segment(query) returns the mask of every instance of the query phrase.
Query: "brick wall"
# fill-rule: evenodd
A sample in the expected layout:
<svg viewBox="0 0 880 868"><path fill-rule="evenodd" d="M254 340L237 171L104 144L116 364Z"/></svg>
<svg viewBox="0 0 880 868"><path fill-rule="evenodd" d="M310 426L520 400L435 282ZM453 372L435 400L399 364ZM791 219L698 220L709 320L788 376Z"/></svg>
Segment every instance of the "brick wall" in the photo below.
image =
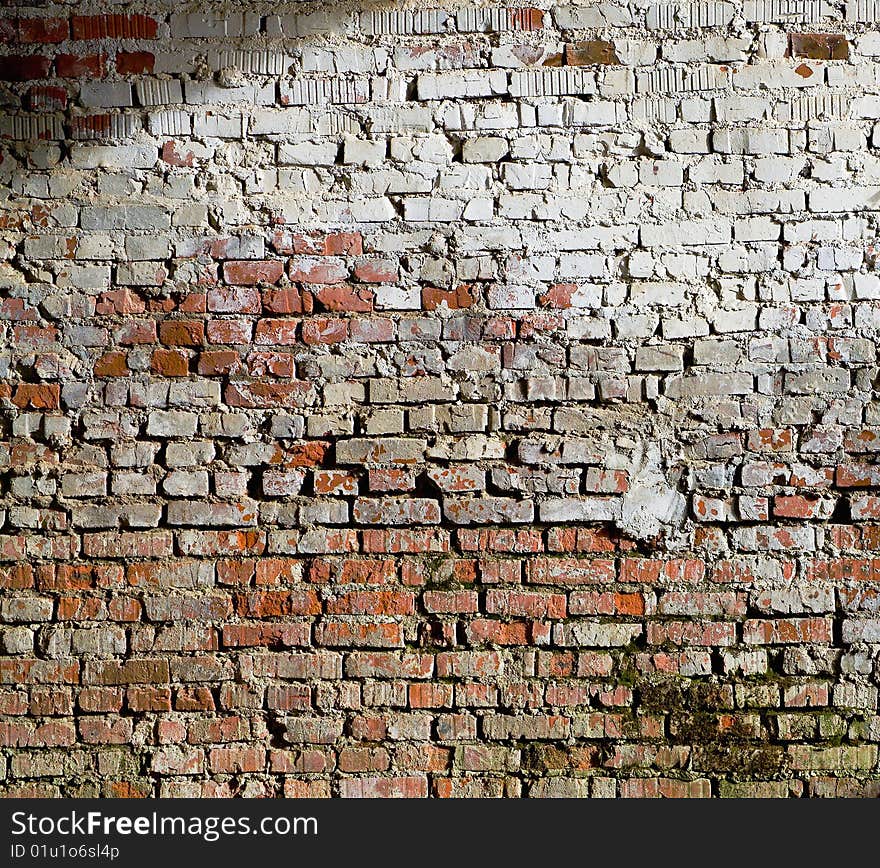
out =
<svg viewBox="0 0 880 868"><path fill-rule="evenodd" d="M880 642L880 411L876 341L880 318L876 233L880 203L880 7L872 0L701 0L678 2L598 2L541 8L409 4L5 4L0 15L0 782L5 795L547 796L878 795L877 647Z"/></svg>

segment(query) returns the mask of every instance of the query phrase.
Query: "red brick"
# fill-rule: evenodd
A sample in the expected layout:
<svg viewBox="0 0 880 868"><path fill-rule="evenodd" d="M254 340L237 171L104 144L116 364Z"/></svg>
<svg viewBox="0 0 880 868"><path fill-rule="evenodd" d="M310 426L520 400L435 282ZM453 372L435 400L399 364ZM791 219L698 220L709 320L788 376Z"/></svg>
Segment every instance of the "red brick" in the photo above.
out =
<svg viewBox="0 0 880 868"><path fill-rule="evenodd" d="M336 260L297 258L291 258L289 265L289 276L291 281L310 284L333 284L345 281L348 277L349 271L347 266L342 261Z"/></svg>
<svg viewBox="0 0 880 868"><path fill-rule="evenodd" d="M410 708L450 708L453 703L453 684L428 683L409 684L408 692Z"/></svg>
<svg viewBox="0 0 880 868"><path fill-rule="evenodd" d="M74 40L117 39L151 39L156 38L158 31L158 24L156 19L140 14L129 15L115 14L85 16L75 15L71 17L72 36Z"/></svg>
<svg viewBox="0 0 880 868"><path fill-rule="evenodd" d="M267 260L261 261L243 260L241 261L227 261L224 265L223 271L226 282L231 284L245 286L252 286L263 283L276 284L284 274L284 264L282 260Z"/></svg>
<svg viewBox="0 0 880 868"><path fill-rule="evenodd" d="M780 495L773 498L773 514L780 517L796 519L814 519L820 517L822 510L823 502L821 498L802 495Z"/></svg>
<svg viewBox="0 0 880 868"><path fill-rule="evenodd" d="M355 279L362 282L375 283L396 283L399 275L397 263L389 260L375 259L377 260L363 260L356 264L354 271Z"/></svg>
<svg viewBox="0 0 880 868"><path fill-rule="evenodd" d="M255 343L271 345L294 345L297 341L296 335L299 321L290 319L262 319L257 323L254 338Z"/></svg>
<svg viewBox="0 0 880 868"><path fill-rule="evenodd" d="M512 30L533 31L542 29L545 14L543 10L531 7L524 7L522 8L512 8L508 10L510 18L510 25Z"/></svg>
<svg viewBox="0 0 880 868"><path fill-rule="evenodd" d="M348 338L349 322L341 319L317 318L311 318L303 321L302 326L302 336L303 342L311 345L340 343Z"/></svg>
<svg viewBox="0 0 880 868"><path fill-rule="evenodd" d="M124 352L111 352L103 355L97 359L94 365L93 371L96 377L117 377L126 376L130 373L127 364L127 354Z"/></svg>
<svg viewBox="0 0 880 868"><path fill-rule="evenodd" d="M133 731L133 723L131 718L119 717L100 718L96 717L81 717L78 726L80 738L84 744L113 745L130 744Z"/></svg>
<svg viewBox="0 0 880 868"><path fill-rule="evenodd" d="M315 591L263 591L235 595L235 608L238 615L242 617L253 617L258 618L287 616L292 615L313 615L320 614L323 609Z"/></svg>
<svg viewBox="0 0 880 868"><path fill-rule="evenodd" d="M351 255L355 256L363 254L363 243L361 234L356 232L337 232L325 234L315 233L310 235L292 234L284 230L278 230L274 233L272 243L275 250L282 254L315 255L331 255L336 256Z"/></svg>
<svg viewBox="0 0 880 868"><path fill-rule="evenodd" d="M134 291L128 288L102 293L95 310L99 315L136 314L144 313L146 309L144 302Z"/></svg>
<svg viewBox="0 0 880 868"><path fill-rule="evenodd" d="M182 168L192 168L195 164L195 152L187 149L180 143L170 140L163 143L161 154L161 160L171 166Z"/></svg>
<svg viewBox="0 0 880 868"><path fill-rule="evenodd" d="M422 598L425 609L431 613L443 613L466 614L479 612L478 597L475 592L465 591L425 591Z"/></svg>
<svg viewBox="0 0 880 868"><path fill-rule="evenodd" d="M532 644L534 635L532 623L525 621L517 621L507 622L485 619L473 619L467 623L466 632L469 644L474 645L479 645L487 643L500 646L526 646Z"/></svg>
<svg viewBox="0 0 880 868"><path fill-rule="evenodd" d="M210 689L206 687L196 686L185 686L179 688L175 691L174 702L174 709L180 711L211 711L215 710L215 703Z"/></svg>
<svg viewBox="0 0 880 868"><path fill-rule="evenodd" d="M53 384L31 384L21 383L16 386L11 402L20 409L50 410L59 409L60 393L60 386Z"/></svg>
<svg viewBox="0 0 880 868"><path fill-rule="evenodd" d="M118 52L115 60L117 72L122 75L135 74L135 75L148 74L152 74L154 70L155 58L154 53L147 51L135 51L131 52Z"/></svg>
<svg viewBox="0 0 880 868"><path fill-rule="evenodd" d="M422 290L422 307L428 311L433 311L444 305L451 310L469 308L476 304L477 300L476 294L472 287L464 284L453 290L447 291L431 287L427 287Z"/></svg>
<svg viewBox="0 0 880 868"><path fill-rule="evenodd" d="M0 44L8 45L17 41L18 37L18 21L10 15L0 19Z"/></svg>
<svg viewBox="0 0 880 868"><path fill-rule="evenodd" d="M565 595L559 594L548 594L490 590L486 594L486 612L490 614L498 614L512 616L523 616L536 619L545 618L561 619L565 617L567 608Z"/></svg>
<svg viewBox="0 0 880 868"><path fill-rule="evenodd" d="M250 343L252 339L253 329L252 323L246 320L237 320L228 319L224 320L208 320L206 332L209 343L218 344L243 344Z"/></svg>
<svg viewBox="0 0 880 868"><path fill-rule="evenodd" d="M295 314L304 313L303 299L298 289L291 289L263 290L262 304L265 310L270 313Z"/></svg>
<svg viewBox="0 0 880 868"><path fill-rule="evenodd" d="M849 44L844 34L800 33L793 33L789 35L790 43L790 52L793 57L801 57L819 60L847 60L849 56Z"/></svg>
<svg viewBox="0 0 880 868"><path fill-rule="evenodd" d="M175 377L180 377L187 376L189 372L189 362L188 357L184 352L169 350L157 350L152 353L150 366L152 372L160 376Z"/></svg>
<svg viewBox="0 0 880 868"><path fill-rule="evenodd" d="M336 621L326 620L315 627L315 640L318 645L332 647L359 647L390 648L403 646L403 633L400 623L369 623L346 621Z"/></svg>
<svg viewBox="0 0 880 868"><path fill-rule="evenodd" d="M411 776L381 777L360 777L344 778L340 780L340 794L342 798L426 798L428 794L428 784L426 775L413 775Z"/></svg>
<svg viewBox="0 0 880 868"><path fill-rule="evenodd" d="M19 19L18 23L19 37L22 43L41 43L48 44L62 42L69 38L69 26L67 18L45 18L29 17Z"/></svg>
<svg viewBox="0 0 880 868"><path fill-rule="evenodd" d="M28 55L12 55L0 56L0 81L6 81L17 82L43 79L47 77L51 64L51 59L42 55L30 54Z"/></svg>
<svg viewBox="0 0 880 868"><path fill-rule="evenodd" d="M359 591L339 595L328 600L326 604L326 611L330 614L381 615L391 615L395 616L412 615L415 611L415 597L411 592L403 593L388 591Z"/></svg>
<svg viewBox="0 0 880 868"><path fill-rule="evenodd" d="M159 712L171 710L171 690L167 687L136 687L126 689L126 702L130 710L134 712Z"/></svg>
<svg viewBox="0 0 880 868"><path fill-rule="evenodd" d="M394 320L385 318L356 318L349 323L350 336L353 341L361 343L393 342L396 331L396 325Z"/></svg>
<svg viewBox="0 0 880 868"><path fill-rule="evenodd" d="M169 346L181 346L198 347L205 343L205 324L197 321L167 320L159 324L159 341Z"/></svg>
<svg viewBox="0 0 880 868"><path fill-rule="evenodd" d="M325 310L335 312L369 313L373 308L373 291L360 287L354 287L347 284L338 284L324 287L311 287L312 294Z"/></svg>
<svg viewBox="0 0 880 868"><path fill-rule="evenodd" d="M29 105L32 111L62 111L66 108L68 100L68 95L66 89L58 87L39 87L35 86L30 89L29 94Z"/></svg>
<svg viewBox="0 0 880 868"><path fill-rule="evenodd" d="M314 476L314 486L316 494L356 494L358 490L357 479L354 475L343 471L329 471L315 471Z"/></svg>
<svg viewBox="0 0 880 868"><path fill-rule="evenodd" d="M211 771L217 773L235 774L251 772L260 772L264 770L266 762L266 749L258 746L252 747L231 747L224 747L212 748L209 753L209 766Z"/></svg>
<svg viewBox="0 0 880 868"><path fill-rule="evenodd" d="M752 620L744 622L743 633L743 641L747 644L794 644L803 643L830 644L832 640L832 627L830 618L799 618L772 620Z"/></svg>

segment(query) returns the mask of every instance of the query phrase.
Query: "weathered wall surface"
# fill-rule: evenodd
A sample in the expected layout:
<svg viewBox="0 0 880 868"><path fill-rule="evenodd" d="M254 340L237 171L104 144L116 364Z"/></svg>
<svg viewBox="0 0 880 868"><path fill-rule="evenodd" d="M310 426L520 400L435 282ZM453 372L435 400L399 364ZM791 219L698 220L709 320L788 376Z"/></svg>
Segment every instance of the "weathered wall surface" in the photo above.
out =
<svg viewBox="0 0 880 868"><path fill-rule="evenodd" d="M877 690L880 406L876 394L880 288L875 241L879 202L880 32L875 1L601 2L540 9L493 6L73 4L4 8L0 16L0 466L0 778L6 795L485 795L536 796L875 795L879 792Z"/></svg>

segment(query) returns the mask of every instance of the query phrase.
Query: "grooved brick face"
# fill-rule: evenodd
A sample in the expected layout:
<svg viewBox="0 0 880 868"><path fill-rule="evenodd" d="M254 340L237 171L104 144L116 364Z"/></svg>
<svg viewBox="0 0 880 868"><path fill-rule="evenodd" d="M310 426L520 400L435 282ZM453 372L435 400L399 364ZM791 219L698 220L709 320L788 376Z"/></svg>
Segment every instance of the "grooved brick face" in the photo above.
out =
<svg viewBox="0 0 880 868"><path fill-rule="evenodd" d="M591 4L390 6L176 8L153 1L121 14L115 5L29 7L0 20L0 260L0 788L4 796L681 797L879 795L876 647L880 642L880 420L877 381L880 94L878 10L871 1L837 7L752 0L630 3L604 0Z"/></svg>

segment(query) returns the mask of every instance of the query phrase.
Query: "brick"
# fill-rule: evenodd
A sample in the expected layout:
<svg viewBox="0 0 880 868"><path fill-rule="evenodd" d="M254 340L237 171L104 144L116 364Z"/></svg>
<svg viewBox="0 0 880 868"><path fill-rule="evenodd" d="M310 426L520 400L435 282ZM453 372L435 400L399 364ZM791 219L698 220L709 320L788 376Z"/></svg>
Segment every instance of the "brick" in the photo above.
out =
<svg viewBox="0 0 880 868"><path fill-rule="evenodd" d="M111 15L93 15L89 16L75 15L71 17L71 31L73 40L89 40L110 38L117 39L152 39L156 37L158 30L158 22L153 18L140 14L130 15L113 14Z"/></svg>
<svg viewBox="0 0 880 868"><path fill-rule="evenodd" d="M204 324L200 322L176 320L171 321L167 320L159 324L159 341L169 346L179 346L190 347L199 346L204 343Z"/></svg>
<svg viewBox="0 0 880 868"><path fill-rule="evenodd" d="M69 21L65 18L48 18L26 17L18 19L18 30L19 40L23 43L39 43L48 44L64 42L69 36Z"/></svg>
<svg viewBox="0 0 880 868"><path fill-rule="evenodd" d="M342 798L425 798L428 793L427 777L423 775L415 776L387 777L369 777L349 778L341 780L341 789L340 794Z"/></svg>
<svg viewBox="0 0 880 868"><path fill-rule="evenodd" d="M402 633L400 625L395 623L387 623L371 624L337 621L327 621L316 627L315 639L319 645L331 647L364 647L385 648L402 647L403 643Z"/></svg>
<svg viewBox="0 0 880 868"><path fill-rule="evenodd" d="M749 644L776 644L807 643L828 644L831 640L831 625L829 620L824 618L804 618L800 619L770 620L764 621L758 620L745 622L743 630L743 641Z"/></svg>
<svg viewBox="0 0 880 868"><path fill-rule="evenodd" d="M55 56L55 70L57 75L64 78L77 78L86 77L99 78L104 75L105 55L99 54L78 55L61 53Z"/></svg>
<svg viewBox="0 0 880 868"><path fill-rule="evenodd" d="M0 81L18 82L43 79L47 77L52 61L46 56L35 54L25 55L7 55L0 58Z"/></svg>
<svg viewBox="0 0 880 868"><path fill-rule="evenodd" d="M619 64L620 62L615 51L613 43L601 40L593 40L576 43L570 43L565 46L565 61L567 65L580 66L597 64L601 65Z"/></svg>
<svg viewBox="0 0 880 868"><path fill-rule="evenodd" d="M151 74L154 72L155 62L155 56L153 52L145 51L135 51L131 52L117 52L115 59L116 71L121 75L136 74L134 75Z"/></svg>
<svg viewBox="0 0 880 868"><path fill-rule="evenodd" d="M280 260L267 260L262 262L256 261L229 261L224 264L224 279L231 284L245 286L251 286L263 283L277 283L284 274L284 263Z"/></svg>
<svg viewBox="0 0 880 868"><path fill-rule="evenodd" d="M51 410L59 408L60 386L52 384L22 384L17 386L12 397L12 403L20 409L46 409Z"/></svg>
<svg viewBox="0 0 880 868"><path fill-rule="evenodd" d="M324 310L335 312L369 313L373 310L374 293L370 290L365 288L358 288L345 284L320 287L312 290L315 299Z"/></svg>
<svg viewBox="0 0 880 868"><path fill-rule="evenodd" d="M790 48L792 56L820 60L845 60L849 58L849 44L845 36L838 34L792 33L790 37Z"/></svg>

